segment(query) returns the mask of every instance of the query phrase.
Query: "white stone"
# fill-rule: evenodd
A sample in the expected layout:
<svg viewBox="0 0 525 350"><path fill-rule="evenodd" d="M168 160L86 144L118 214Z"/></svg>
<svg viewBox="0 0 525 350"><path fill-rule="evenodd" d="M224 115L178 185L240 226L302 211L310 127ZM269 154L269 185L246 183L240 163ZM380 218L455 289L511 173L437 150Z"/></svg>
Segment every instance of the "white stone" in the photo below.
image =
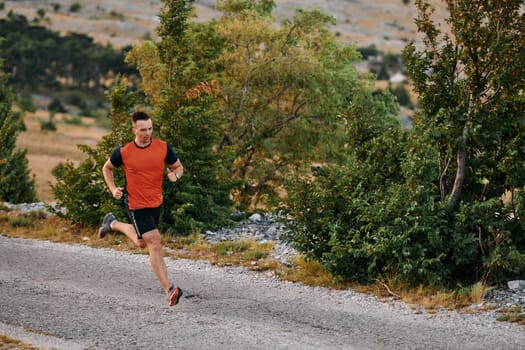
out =
<svg viewBox="0 0 525 350"><path fill-rule="evenodd" d="M511 281L508 281L507 284L510 290L525 290L525 280L515 280Z"/></svg>

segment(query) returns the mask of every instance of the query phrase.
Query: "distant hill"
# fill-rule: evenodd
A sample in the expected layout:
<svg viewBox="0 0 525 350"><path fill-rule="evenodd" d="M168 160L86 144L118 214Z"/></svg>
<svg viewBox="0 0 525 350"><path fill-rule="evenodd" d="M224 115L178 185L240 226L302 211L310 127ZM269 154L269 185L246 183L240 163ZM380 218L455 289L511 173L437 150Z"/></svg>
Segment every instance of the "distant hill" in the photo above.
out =
<svg viewBox="0 0 525 350"><path fill-rule="evenodd" d="M4 9L0 11L0 17L5 17L9 11L22 14L29 20L35 20L51 29L62 33L71 32L79 32L89 35L99 42L117 47L122 47L136 42L142 39L155 37L155 29L158 24L157 15L162 4L161 0L35 0L24 0L10 1L3 1ZM416 11L412 0L405 4L403 0L293 0L289 1L275 0L277 7L274 13L278 21L287 18L292 18L297 7L308 9L316 7L336 18L337 24L333 29L345 43L354 43L361 47L374 45L380 50L390 52L400 52L409 40L413 40L417 36L414 21ZM197 21L206 20L219 15L215 8L215 0L195 0ZM444 8L443 1L432 0L440 9Z"/></svg>

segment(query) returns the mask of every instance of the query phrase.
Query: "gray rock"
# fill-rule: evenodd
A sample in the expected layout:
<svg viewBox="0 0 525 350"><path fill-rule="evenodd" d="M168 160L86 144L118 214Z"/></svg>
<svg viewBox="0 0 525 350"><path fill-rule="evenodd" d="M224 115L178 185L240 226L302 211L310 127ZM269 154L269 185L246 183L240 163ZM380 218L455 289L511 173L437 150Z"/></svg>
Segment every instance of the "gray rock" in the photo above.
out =
<svg viewBox="0 0 525 350"><path fill-rule="evenodd" d="M525 291L525 280L511 280L513 281L508 281L507 284L510 290L518 290Z"/></svg>
<svg viewBox="0 0 525 350"><path fill-rule="evenodd" d="M263 219L261 215L257 213L251 215L248 220L252 223L258 223L262 222L262 218Z"/></svg>

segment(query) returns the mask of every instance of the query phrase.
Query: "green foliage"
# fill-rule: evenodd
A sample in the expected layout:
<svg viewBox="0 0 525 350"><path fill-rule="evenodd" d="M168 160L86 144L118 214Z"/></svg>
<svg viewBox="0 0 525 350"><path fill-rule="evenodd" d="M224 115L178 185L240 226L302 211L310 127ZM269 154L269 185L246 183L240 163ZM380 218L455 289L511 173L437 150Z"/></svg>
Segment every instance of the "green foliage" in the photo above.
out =
<svg viewBox="0 0 525 350"><path fill-rule="evenodd" d="M525 125L520 117L525 109L523 71L525 66L522 53L525 47L523 16L519 15L520 1L507 2L505 6L485 1L457 2L450 9L450 34L441 34L431 19L431 7L425 1L416 1L420 14L417 23L421 32L425 33L425 48L418 52L413 44L404 51L408 66L422 109L412 120L413 127L406 135L388 122L385 111L370 112L369 108L379 103L371 101L362 104L367 108L357 109L355 100L345 119L348 148L343 148L344 160L336 165L327 163L307 175L290 179L286 209L294 218L295 225L292 236L298 247L312 257L324 263L328 269L346 278L370 281L382 276L413 284L452 285L459 281L490 283L525 274L525 247L523 235L523 197L525 161L523 137Z"/></svg>
<svg viewBox="0 0 525 350"><path fill-rule="evenodd" d="M123 220L126 216L123 203L113 199L106 187L101 170L103 165L115 147L129 142L131 135L131 129L129 123L129 111L139 101L136 95L127 93L126 81L118 78L109 97L113 107L111 112L113 133L104 136L95 149L88 146L80 146L81 150L87 154L87 158L77 166L68 161L59 165L52 171L57 181L52 187L53 194L60 206L67 208L66 216L74 222L84 226L95 226L99 224L101 219L108 211L112 211L116 216ZM115 171L115 183L120 184L125 184L123 171Z"/></svg>
<svg viewBox="0 0 525 350"><path fill-rule="evenodd" d="M293 20L284 20L280 27L276 27L269 11L273 6L273 2L257 1L224 1L225 12L213 29L223 40L223 49L216 61L221 70L215 74L220 84L220 103L217 107L223 114L224 131L219 144L219 152L233 152L236 158L230 169L233 178L238 181L235 191L235 199L247 207L268 203L278 198L278 189L283 181L283 174L295 171L299 165L305 162L323 161L325 145L332 145L324 139L336 125L336 119L361 83L354 65L359 55L353 47L342 47L336 44L335 37L327 28L335 19L317 10L307 11L298 9Z"/></svg>
<svg viewBox="0 0 525 350"><path fill-rule="evenodd" d="M525 19L521 14L521 1L509 1L503 5L479 0L454 5L450 9L450 34L441 33L432 19L432 8L424 1L416 2L420 12L417 23L420 31L425 34L425 48L418 51L410 44L405 51L408 69L413 79L415 91L419 94L422 111L413 120L414 132L425 142L435 147L438 153L439 175L427 186L434 186L442 201L447 202L447 218L455 233L454 240L464 246L463 251L452 256L451 270L462 277L476 271L477 275L487 279L524 274L525 246L523 242L523 208L516 204L521 202L521 190L525 184L525 142L522 136L525 131L525 125L519 116L525 111L524 82L522 77L525 72L523 51L525 47L524 31ZM511 198L510 203L501 199L505 196Z"/></svg>
<svg viewBox="0 0 525 350"><path fill-rule="evenodd" d="M67 124L74 125L82 125L82 119L80 116L76 115L75 115L68 118L63 119L63 122Z"/></svg>
<svg viewBox="0 0 525 350"><path fill-rule="evenodd" d="M13 111L13 118L15 121L15 123L18 123L19 127L19 132L22 132L27 131L27 127L25 124L24 119L24 115L22 112L18 111Z"/></svg>
<svg viewBox="0 0 525 350"><path fill-rule="evenodd" d="M245 1L247 0L218 0L217 8L226 14L234 14L241 13L245 11L253 11L257 12L260 16L270 16L275 8L275 1L271 0Z"/></svg>
<svg viewBox="0 0 525 350"><path fill-rule="evenodd" d="M424 170L433 168L433 164L427 160L424 148L414 148L406 132L401 130L398 120L390 116L396 108L391 96L374 95L364 92L354 98L354 102L344 115L347 139L341 155L343 161L314 168L310 175L289 178L287 190L289 196L283 209L294 218L292 238L298 248L310 257L320 261L332 272L344 278L363 281L371 281L381 276L393 276L397 279L412 283L421 282L440 284L448 277L443 260L449 248L440 233L445 221L442 217L442 208L435 204L435 198L431 191L417 182L417 175L434 176L435 172ZM418 153L421 160L415 165L410 152Z"/></svg>
<svg viewBox="0 0 525 350"><path fill-rule="evenodd" d="M225 171L227 156L218 154L213 148L219 142L221 126L220 118L214 107L216 86L206 71L215 65L208 60L217 55L218 47L205 48L217 37L205 26L190 26L187 17L191 11L190 4L194 1L165 1L160 17L161 22L157 31L161 36L161 40L156 46L160 63L151 62L155 70L159 65L167 68L166 75L160 77L164 83L163 96L156 96L156 89L150 89L150 85L159 83L157 79L150 79L148 72L151 67L145 64L139 69L143 77L146 94L151 101L157 101L154 107L158 111L154 119L159 127L160 137L170 143L184 166L184 178L175 184L165 183L164 189L166 210L163 216L162 228L173 232L188 234L195 229L216 228L229 225L228 213L231 209L232 203L229 197L232 183ZM179 71L172 68L176 66L187 67ZM140 52L132 52L137 57L144 54ZM214 43L221 45L220 40ZM146 61L141 57L140 62Z"/></svg>
<svg viewBox="0 0 525 350"><path fill-rule="evenodd" d="M39 8L37 11L37 13L38 17L43 19L44 18L46 13L45 9Z"/></svg>
<svg viewBox="0 0 525 350"><path fill-rule="evenodd" d="M48 111L49 111L52 113L67 113L67 111L60 100L61 99L55 98L49 103L48 107Z"/></svg>
<svg viewBox="0 0 525 350"><path fill-rule="evenodd" d="M293 218L291 241L310 258L317 260L339 277L364 281L387 278L412 284L453 285L458 281L492 281L525 273L524 207L525 151L523 113L524 109L524 18L518 15L519 1L510 1L503 8L487 1L458 2L451 7L450 36L442 36L430 20L427 2L416 1L420 14L417 24L425 36L425 48L420 52L411 44L404 53L422 110L413 117L411 130L402 129L398 117L399 105L391 92L371 93L368 77L359 76L353 65L360 55L354 47L340 47L327 27L334 19L317 10L298 10L295 17L276 28L271 13L275 2L236 0L218 2L224 16L208 23L190 23L191 1L165 1L160 15L159 42L144 42L130 50L125 62L138 68L142 79L139 93L132 92L120 78L110 94L112 131L94 148L83 147L89 158L77 168L67 162L56 169L55 195L74 221L95 226L108 209L123 215L121 206L106 191L100 168L116 145L130 142L129 112L142 102L151 108L156 134L170 143L186 168L182 180L164 185L165 207L160 224L164 231L180 234L229 225L230 195L243 206L280 201L277 190L285 189L281 204L283 212ZM115 172L117 184L125 182L121 171ZM391 65L400 63L399 56L388 56Z"/></svg>
<svg viewBox="0 0 525 350"><path fill-rule="evenodd" d="M405 50L409 70L423 110L413 117L413 128L409 131L402 131L390 121L378 94L375 101L365 95L353 96L352 103L344 117L347 138L338 163L328 163L290 179L288 185L289 197L283 208L295 219L292 237L300 249L321 262L331 271L346 278L368 281L387 277L412 284L453 285L457 282L482 281L486 284L508 278L522 276L525 271L525 247L523 235L525 168L522 114L525 106L523 77L525 66L522 53L525 48L523 16L519 15L520 1L507 2L505 6L485 1L458 2L449 8L451 33L442 35L431 20L428 2L416 1L420 14L417 23L421 32L426 33L424 50L418 52L413 44Z"/></svg>
<svg viewBox="0 0 525 350"><path fill-rule="evenodd" d="M161 23L158 31L162 40L155 46L147 42L131 51L127 59L130 64L137 64L143 79L142 87L147 100L153 107L152 114L158 136L170 143L184 165L185 173L182 180L174 184L167 182L164 187L165 209L161 218L161 230L184 235L195 229L214 228L228 225L230 221L227 215L231 208L230 191L232 182L225 170L232 160L227 152L217 153L214 149L220 138L222 125L220 116L213 104L215 100L215 83L211 81L206 69L213 69L214 65L209 59L217 56L220 47L207 48L216 38L207 26L195 26L190 32L187 17L190 12L189 1L165 1L160 17ZM131 141L129 119L129 112L140 103L134 94L128 90L124 83L118 83L110 95L112 110L112 133L93 149L88 149L89 157L78 169L71 166L57 170L57 184L54 188L54 192L60 203L68 208L68 214L76 221L88 225L93 225L105 209L112 207L111 200L99 198L100 195L110 197L103 189L102 174L92 172L100 168L115 146ZM123 173L117 172L116 183L123 183ZM80 197L75 194L84 183L84 192ZM214 42L222 44L220 40Z"/></svg>
<svg viewBox="0 0 525 350"><path fill-rule="evenodd" d="M31 25L24 16L10 12L7 18L0 19L0 49L4 54L6 71L11 72L10 81L18 90L33 90L37 88L43 88L47 90L58 90L65 85L69 88L81 89L103 97L104 90L110 85L105 85L101 82L112 80L115 74L122 73L132 75L137 72L125 65L124 58L126 49L120 50L94 43L92 38L83 34L71 33L63 36L41 26Z"/></svg>
<svg viewBox="0 0 525 350"><path fill-rule="evenodd" d="M44 120L40 121L40 130L45 131L56 131L57 129L56 124L54 120L54 114L52 113L50 113L49 118L46 120Z"/></svg>
<svg viewBox="0 0 525 350"><path fill-rule="evenodd" d="M2 141L2 146L0 149L0 200L14 203L31 202L36 201L35 184L34 179L30 178L26 155L27 151L25 150L16 149L16 141L20 127L21 121L12 111L13 95L7 84L7 78L2 69L2 62L0 59L0 138Z"/></svg>
<svg viewBox="0 0 525 350"><path fill-rule="evenodd" d="M72 105L76 106L83 110L87 110L87 103L86 103L84 94L78 91L73 91L65 97L65 102Z"/></svg>
<svg viewBox="0 0 525 350"><path fill-rule="evenodd" d="M59 183L52 185L53 192L56 199L60 206L67 208L67 212L66 217L83 226L94 226L100 224L101 219L105 213L111 211L121 219L125 217L122 209L116 201L111 201L104 183L100 178L101 166L98 166L91 158L81 163L77 168L71 161L60 164L53 170L53 174Z"/></svg>
<svg viewBox="0 0 525 350"><path fill-rule="evenodd" d="M174 185L168 182L164 185L165 201L165 207L171 208L170 217L164 216L164 222L175 231L188 233L195 228L201 229L206 228L216 229L230 224L228 214L232 206L229 196L231 181L227 179L223 166L224 159L220 158L218 154L212 151L212 145L216 143L219 136L217 132L218 125L213 121L213 114L203 106L191 105L182 107L172 113L161 114L158 119L162 121L161 131L162 137L170 143L181 160L184 166L184 176L182 180Z"/></svg>
<svg viewBox="0 0 525 350"><path fill-rule="evenodd" d="M9 225L13 227L30 227L34 225L33 221L30 217L22 216L18 216L9 220Z"/></svg>
<svg viewBox="0 0 525 350"><path fill-rule="evenodd" d="M378 56L380 51L379 51L375 45L370 45L366 47L361 47L356 50L361 54L362 59L366 60L370 57Z"/></svg>
<svg viewBox="0 0 525 350"><path fill-rule="evenodd" d="M406 86L402 84L397 84L395 87L389 86L389 89L391 93L395 96L396 96L398 102L401 106L405 106L409 108L413 107L410 97L409 93Z"/></svg>
<svg viewBox="0 0 525 350"><path fill-rule="evenodd" d="M69 8L69 11L73 13L79 12L81 10L82 6L80 3L76 2L72 4L71 4Z"/></svg>
<svg viewBox="0 0 525 350"><path fill-rule="evenodd" d="M25 91L23 91L20 95L18 99L17 104L21 111L24 112L29 112L34 113L36 110L32 96L29 92Z"/></svg>

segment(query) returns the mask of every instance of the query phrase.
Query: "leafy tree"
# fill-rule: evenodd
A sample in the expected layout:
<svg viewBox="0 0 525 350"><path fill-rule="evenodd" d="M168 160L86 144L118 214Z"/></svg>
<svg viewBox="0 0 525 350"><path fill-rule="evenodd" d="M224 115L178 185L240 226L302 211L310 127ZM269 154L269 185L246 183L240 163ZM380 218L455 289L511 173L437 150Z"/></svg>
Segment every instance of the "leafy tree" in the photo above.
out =
<svg viewBox="0 0 525 350"><path fill-rule="evenodd" d="M112 110L112 132L94 149L83 147L90 157L77 168L69 163L55 169L58 182L54 189L55 196L68 208L70 217L76 221L89 225L97 224L105 210L119 211L115 201L109 197L104 185L100 168L116 146L131 141L129 114L136 106L145 104L150 106L156 133L170 144L185 166L184 179L174 184L166 183L164 187L164 210L161 220L161 230L187 235L193 229L226 227L230 222L228 214L232 205L229 196L231 185L224 168L224 161L213 149L220 135L220 125L214 109L210 107L216 95L214 82L210 80L205 68L209 69L208 57L213 56L216 49L209 45L215 36L204 26L196 25L196 30L189 30L188 17L191 11L190 1L165 1L160 16L161 22L158 30L161 40L157 43L147 41L133 48L129 53L126 61L131 65L136 65L142 77L141 91L144 95L144 101L139 95L128 88L126 79L119 79L110 95ZM124 179L121 171L116 171L116 183L123 183ZM89 191L84 190L81 196L74 197L74 193L88 186ZM195 52L201 55L196 57Z"/></svg>
<svg viewBox="0 0 525 350"><path fill-rule="evenodd" d="M450 27L444 34L431 19L432 9L428 2L417 1L419 16L417 22L419 29L425 36L424 47L419 52L414 44L408 46L404 52L422 110L413 117L413 129L403 132L389 120L388 101L366 97L366 102L356 103L367 94L354 96L343 118L347 138L341 152L342 162L321 164L310 173L288 179L289 197L284 208L294 219L292 238L300 249L342 277L370 281L379 278L391 278L414 284L453 285L458 282L492 281L521 276L525 273L525 241L523 237L525 148L523 115L524 107L524 66L525 38L523 31L525 18L520 11L521 1L496 2L480 1L448 1L450 18L446 21Z"/></svg>
<svg viewBox="0 0 525 350"><path fill-rule="evenodd" d="M75 13L80 11L82 7L82 5L77 2L74 2L76 3L71 4L69 8L69 11Z"/></svg>
<svg viewBox="0 0 525 350"><path fill-rule="evenodd" d="M34 202L36 199L34 179L30 178L26 155L27 151L25 150L16 149L16 141L20 127L21 120L12 112L13 95L7 84L7 77L2 69L3 63L0 59L0 138L2 141L2 145L0 149L0 200L16 203L29 202Z"/></svg>
<svg viewBox="0 0 525 350"><path fill-rule="evenodd" d="M361 47L357 49L358 51L359 52L360 52L362 59L366 60L370 57L374 57L379 55L380 52L375 45L370 45L366 47Z"/></svg>
<svg viewBox="0 0 525 350"><path fill-rule="evenodd" d="M387 92L379 94L364 90L355 93L350 104L342 115L341 122L345 137L338 161L315 166L287 178L287 196L282 209L293 218L291 238L297 248L313 259L321 261L330 271L345 279L369 281L387 273L405 280L416 280L429 270L420 268L428 259L420 244L413 246L415 241L424 242L426 235L422 235L422 228L415 224L423 209L418 200L424 198L424 193L419 194L417 199L404 184L409 172L403 169L403 161L407 155L406 149L408 142L406 131L402 130L397 115L399 108L393 96ZM405 202L412 203L409 207L403 206Z"/></svg>
<svg viewBox="0 0 525 350"><path fill-rule="evenodd" d="M408 66L422 109L413 122L416 133L421 136L421 141L433 145L437 150L439 176L432 180L437 191L436 195L446 204L447 217L454 232L457 251L452 257L456 273L466 275L475 271L479 277L488 278L490 273L518 274L525 272L525 240L523 236L523 188L525 184L525 148L523 114L525 109L524 86L525 18L522 13L522 1L498 2L478 0L448 2L449 17L446 22L450 33L443 33L432 19L433 9L426 1L415 1L419 10L418 29L425 35L424 48L418 51L413 43L405 50ZM503 200L506 194L510 201Z"/></svg>
<svg viewBox="0 0 525 350"><path fill-rule="evenodd" d="M221 124L213 105L217 94L217 85L208 72L214 68L213 59L220 48L221 43L207 25L191 25L188 20L193 10L192 5L193 1L165 1L159 16L161 25L156 29L161 41L153 45L149 42L133 49L128 57L128 62L137 64L142 77L142 85L147 101L153 105L155 117L161 137L169 142L185 166L185 179L175 186L168 185L164 187L166 208L173 208L165 212L163 218L166 225L179 232L188 232L192 229L213 228L229 225L228 214L232 206L230 198L231 182L225 170L226 156L213 150L220 136Z"/></svg>
<svg viewBox="0 0 525 350"><path fill-rule="evenodd" d="M54 112L51 112L50 111L48 120L41 120L40 123L40 130L43 131L51 131L53 132L57 130L56 124L54 120Z"/></svg>
<svg viewBox="0 0 525 350"><path fill-rule="evenodd" d="M217 73L217 79L220 83L221 110L223 111L224 131L218 147L219 151L230 150L237 157L231 165L231 175L242 184L236 188L237 200L246 205L264 203L277 197L277 190L283 181L283 174L292 171L304 162L323 161L322 146L329 145L324 139L336 125L335 121L361 83L353 64L360 56L354 47L337 45L335 37L327 28L335 19L317 10L307 11L298 9L293 20L286 20L278 27L274 26L275 19L270 15L274 5L274 1L238 1L230 0L217 3L224 14L218 21L215 30L224 41L224 47L217 61L222 70Z"/></svg>

